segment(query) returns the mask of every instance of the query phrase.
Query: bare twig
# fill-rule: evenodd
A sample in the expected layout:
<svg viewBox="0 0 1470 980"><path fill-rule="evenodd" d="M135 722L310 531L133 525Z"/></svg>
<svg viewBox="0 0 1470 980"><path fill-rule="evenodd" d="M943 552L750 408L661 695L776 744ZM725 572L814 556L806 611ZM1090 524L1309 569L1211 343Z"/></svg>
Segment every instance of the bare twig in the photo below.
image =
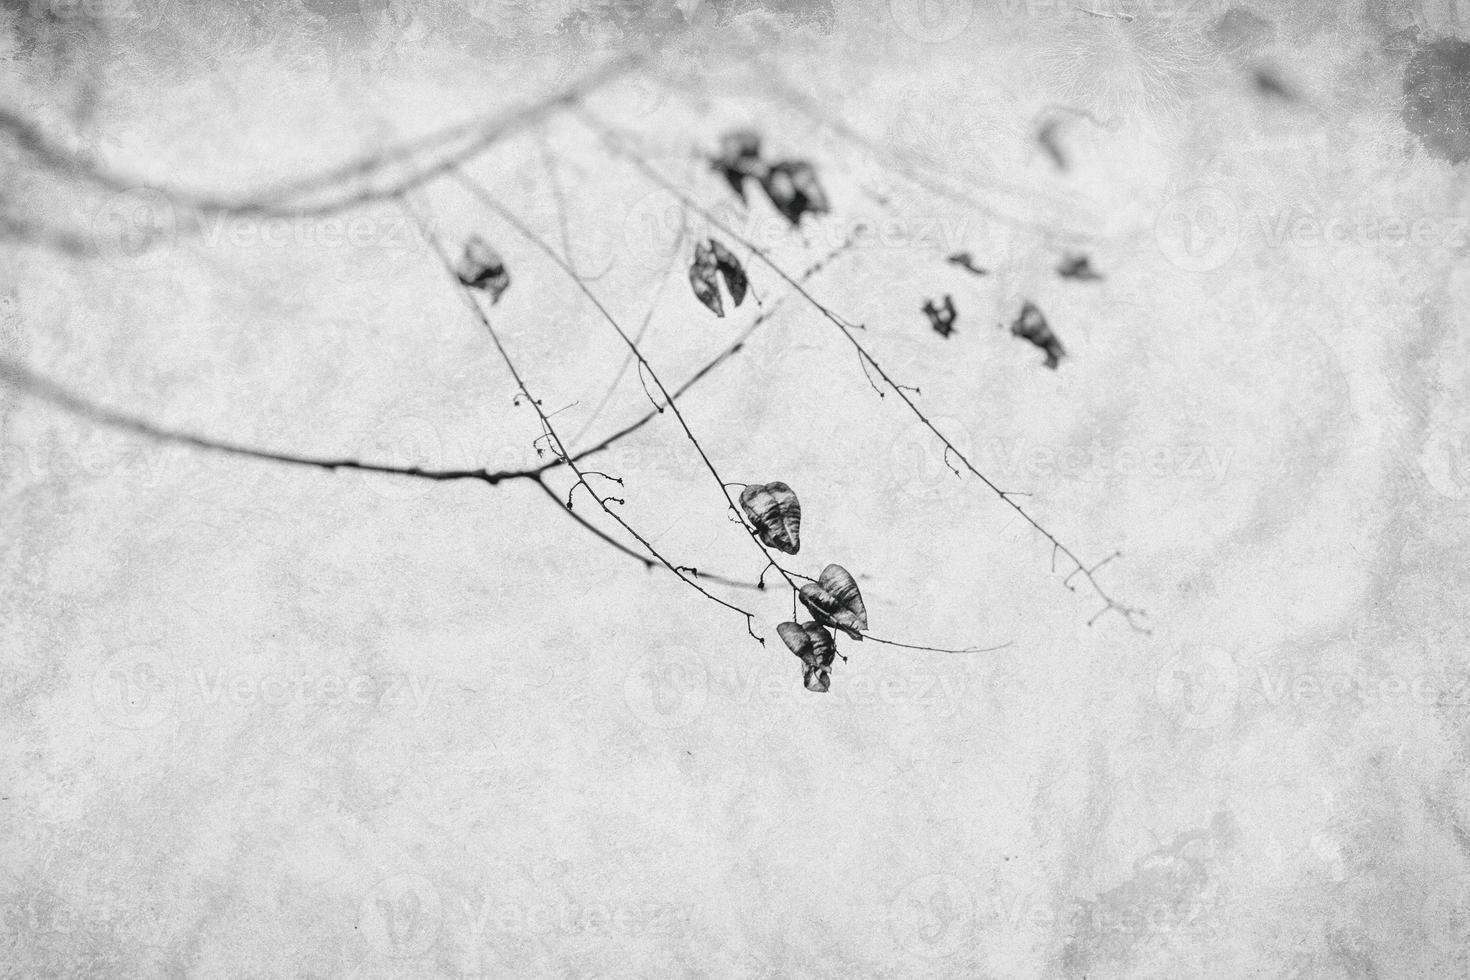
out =
<svg viewBox="0 0 1470 980"><path fill-rule="evenodd" d="M841 331L859 357L966 469L1072 562L1105 605L1103 612L1117 611L1133 629L1146 633L1150 631L1138 621L1146 616L1143 610L1120 603L1101 585L1081 559L977 468L933 423L908 394L905 386L895 381L855 334L853 327L814 297L764 251L723 221L709 209L700 204L655 168L640 154L627 148L615 129L579 102L572 106L573 113L603 138L604 145L616 156L629 162L648 179L666 190L721 231L745 245L761 262L789 284L798 295Z"/></svg>
<svg viewBox="0 0 1470 980"><path fill-rule="evenodd" d="M754 614L712 593L678 566L671 562L625 519L609 506L608 502L591 487L586 475L570 457L565 445L528 385L497 331L482 308L478 299L460 280L455 271L453 261L427 221L404 199L402 204L417 223L464 303L489 336L498 355L511 375L519 391L536 413L544 433L550 437L558 457L562 459L575 476L577 483L591 495L603 512L635 539L649 555L691 588L711 601L744 617L748 634L764 646L765 641L753 631Z"/></svg>

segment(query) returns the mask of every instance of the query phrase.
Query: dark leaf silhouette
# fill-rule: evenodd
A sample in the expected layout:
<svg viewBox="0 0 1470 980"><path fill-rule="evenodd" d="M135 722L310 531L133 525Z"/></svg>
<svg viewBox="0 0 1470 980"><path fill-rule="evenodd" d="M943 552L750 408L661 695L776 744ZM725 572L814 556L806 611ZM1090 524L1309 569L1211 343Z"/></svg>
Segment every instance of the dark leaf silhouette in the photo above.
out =
<svg viewBox="0 0 1470 980"><path fill-rule="evenodd" d="M797 554L800 547L801 506L797 497L787 484L778 481L763 485L749 485L742 492L739 499L745 514L763 543L787 554Z"/></svg>
<svg viewBox="0 0 1470 980"><path fill-rule="evenodd" d="M844 568L835 564L829 564L824 568L816 582L801 585L799 591L801 601L819 623L842 631L855 640L863 640L862 632L868 628L866 609L856 582Z"/></svg>
<svg viewBox="0 0 1470 980"><path fill-rule="evenodd" d="M759 158L760 150L760 136L754 132L747 130L735 130L721 136L719 152L710 159L712 168L723 176L742 201L746 201L745 182L747 178L760 178L765 169Z"/></svg>
<svg viewBox="0 0 1470 980"><path fill-rule="evenodd" d="M975 264L971 252L963 251L948 256L947 261L963 268L977 276L983 276L988 274L988 270Z"/></svg>
<svg viewBox="0 0 1470 980"><path fill-rule="evenodd" d="M793 653L802 660L804 671L804 685L807 690L818 693L826 693L830 687L830 674L835 655L835 642L833 636L822 626L816 623L783 622L777 626L778 635Z"/></svg>
<svg viewBox="0 0 1470 980"><path fill-rule="evenodd" d="M767 169L761 179L761 185L774 206L794 225L798 225L803 215L807 213L818 214L829 212L829 206L826 196L818 181L815 170L810 164L804 161L786 161L773 164Z"/></svg>
<svg viewBox="0 0 1470 980"><path fill-rule="evenodd" d="M695 296L720 318L725 315L717 277L722 275L736 307L742 303L748 288L748 279L739 261L728 249L712 238L697 245L689 272L689 277Z"/></svg>
<svg viewBox="0 0 1470 980"><path fill-rule="evenodd" d="M1045 366L1054 370L1065 353L1062 345L1052 331L1040 310L1030 301L1026 301L1011 328L1011 333L1030 342L1044 351L1046 355Z"/></svg>
<svg viewBox="0 0 1470 980"><path fill-rule="evenodd" d="M1056 270L1059 276L1063 278L1081 281L1100 281L1103 277L1090 265L1090 258L1084 254L1071 254L1066 256Z"/></svg>
<svg viewBox="0 0 1470 980"><path fill-rule="evenodd" d="M942 305L936 306L932 300L926 300L922 310L929 319L931 327L943 337L948 338L955 330L954 325L957 315L951 296L946 294Z"/></svg>
<svg viewBox="0 0 1470 980"><path fill-rule="evenodd" d="M459 280L465 286L485 290L490 296L493 305L510 286L510 279L500 254L479 236L472 236L466 243L460 261L454 270Z"/></svg>

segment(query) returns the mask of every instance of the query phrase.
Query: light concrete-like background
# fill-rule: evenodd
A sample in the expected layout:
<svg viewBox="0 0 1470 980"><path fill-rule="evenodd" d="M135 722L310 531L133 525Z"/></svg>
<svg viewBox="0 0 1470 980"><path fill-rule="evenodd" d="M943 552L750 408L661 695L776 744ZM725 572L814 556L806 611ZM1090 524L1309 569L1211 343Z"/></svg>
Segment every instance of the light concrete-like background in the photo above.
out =
<svg viewBox="0 0 1470 980"><path fill-rule="evenodd" d="M1464 165L1405 113L1405 66L1435 38L1470 36L1466 5L1112 0L1089 9L1042 0L857 3L210 3L41 0L3 15L4 104L95 165L184 188L236 194L547 92L615 51L691 24L663 62L668 85L638 75L592 94L593 109L637 133L647 155L796 271L866 222L874 234L812 280L957 445L1088 561L1125 553L1097 574L1106 589L1149 610L1153 634L1138 634L1052 570L1051 547L974 480L958 480L895 399L877 397L837 329L794 301L681 404L726 479L790 482L805 506L801 571L837 561L858 573L876 633L922 644L1011 646L967 657L847 643L828 696L809 695L773 627L791 613L785 593L727 593L759 612L760 647L738 617L597 542L529 485L434 484L212 455L97 426L0 382L0 968L3 976L1357 978L1463 977L1470 969L1470 676L1465 645L1470 458ZM288 221L187 215L146 189L104 194L38 174L4 137L6 211L77 231L101 256L6 242L0 354L101 403L155 423L276 451L434 466L533 464L537 422L410 225L390 206ZM678 205L561 115L482 156L470 169L558 245L560 208L573 261L620 320L635 328L656 298L646 353L667 381L682 378L750 322L751 307L716 321L688 293ZM618 340L555 268L449 182L423 196L450 241L481 232L505 253L514 283L495 310L508 344L564 433L580 430L622 359ZM752 580L760 565L673 420L662 417L597 465L624 480L625 516L680 562ZM741 123L821 169L834 213L791 236L763 201L743 215L693 152ZM741 46L750 46L854 131L919 157L992 210L967 209L906 182L873 154L804 121ZM1057 372L1000 327L1028 297L1046 312L1070 354ZM1059 130L1073 166L1060 174L1032 139L1038 113L1060 103L1089 111ZM648 404L630 372L591 432L609 431ZM1105 281L1065 283L1051 271L1066 248L1088 251ZM950 292L961 314L952 339L930 332L918 307ZM963 247L993 274L977 280L941 260ZM753 283L767 306L786 289L756 264ZM1270 97L1252 79L1273 70L1297 98Z"/></svg>

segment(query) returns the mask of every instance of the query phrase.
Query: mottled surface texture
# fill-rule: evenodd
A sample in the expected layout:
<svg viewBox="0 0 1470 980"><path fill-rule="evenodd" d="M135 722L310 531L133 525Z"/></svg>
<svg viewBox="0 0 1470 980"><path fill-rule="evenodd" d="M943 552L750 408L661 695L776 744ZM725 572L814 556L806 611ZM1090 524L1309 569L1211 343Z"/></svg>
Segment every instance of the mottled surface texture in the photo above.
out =
<svg viewBox="0 0 1470 980"><path fill-rule="evenodd" d="M591 2L39 0L0 12L1 105L86 165L226 197L261 189L552 89L629 45L693 27L659 64L587 97L652 161L795 274L867 225L806 287L848 321L953 443L1088 562L1109 591L1150 611L1150 636L1106 614L1044 539L939 449L892 393L879 398L847 340L730 236L755 299L713 318L686 281L694 243L717 234L563 113L496 145L468 168L566 257L671 382L682 379L780 301L767 323L680 403L724 480L789 484L801 497L800 573L837 563L853 573L878 636L944 647L1011 645L985 654L934 654L839 638L828 693L811 693L774 626L793 617L790 590L770 571L765 592L708 587L757 611L758 645L737 616L588 535L531 483L429 482L223 456L103 426L0 382L0 976L528 977L1459 978L1470 972L1470 554L1470 383L1465 2L1135 0L992 0ZM391 204L324 218L195 217L154 194L45 174L8 124L0 134L0 355L107 406L166 426L282 452L439 468L534 465L539 425L420 237ZM626 350L561 271L449 179L418 197L454 250L480 233L510 272L495 321L563 434L585 445L648 410L647 378L631 367L594 419ZM668 412L595 460L624 517L679 563L753 582L761 559ZM794 228L758 192L743 206L706 158L733 128L757 129L768 158L811 162L831 207ZM1005 329L1027 299L1043 312L1068 354L1054 372ZM886 153L810 123L772 85L776 72ZM922 301L951 294L963 324L946 340L925 321ZM901 178L893 154L970 197L970 206ZM1055 269L1082 252L1106 279L1072 282ZM580 490L574 512L619 534ZM986 276L944 261L965 251Z"/></svg>

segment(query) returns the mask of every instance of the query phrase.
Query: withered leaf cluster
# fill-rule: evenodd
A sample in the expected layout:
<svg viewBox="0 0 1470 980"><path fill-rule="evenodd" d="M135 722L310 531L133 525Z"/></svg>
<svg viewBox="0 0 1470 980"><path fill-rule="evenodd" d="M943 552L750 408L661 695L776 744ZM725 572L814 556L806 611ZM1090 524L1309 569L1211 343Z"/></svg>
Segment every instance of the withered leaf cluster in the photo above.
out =
<svg viewBox="0 0 1470 980"><path fill-rule="evenodd" d="M829 691L831 670L836 653L834 629L860 642L868 626L867 612L861 593L852 575L840 565L828 564L816 579L802 583L795 595L811 617L811 622L788 621L777 625L778 635L804 665L804 683L807 690L819 693ZM748 484L739 497L742 511L759 539L768 546L787 554L797 554L800 548L801 505L796 495L786 483Z"/></svg>
<svg viewBox="0 0 1470 980"><path fill-rule="evenodd" d="M815 168L807 161L794 159L767 162L761 158L761 141L759 135L749 130L734 130L722 136L719 149L710 159L711 167L723 176L734 192L745 202L747 181L754 180L759 185L773 205L795 227L805 214L823 214L830 210L828 199L818 179Z"/></svg>

